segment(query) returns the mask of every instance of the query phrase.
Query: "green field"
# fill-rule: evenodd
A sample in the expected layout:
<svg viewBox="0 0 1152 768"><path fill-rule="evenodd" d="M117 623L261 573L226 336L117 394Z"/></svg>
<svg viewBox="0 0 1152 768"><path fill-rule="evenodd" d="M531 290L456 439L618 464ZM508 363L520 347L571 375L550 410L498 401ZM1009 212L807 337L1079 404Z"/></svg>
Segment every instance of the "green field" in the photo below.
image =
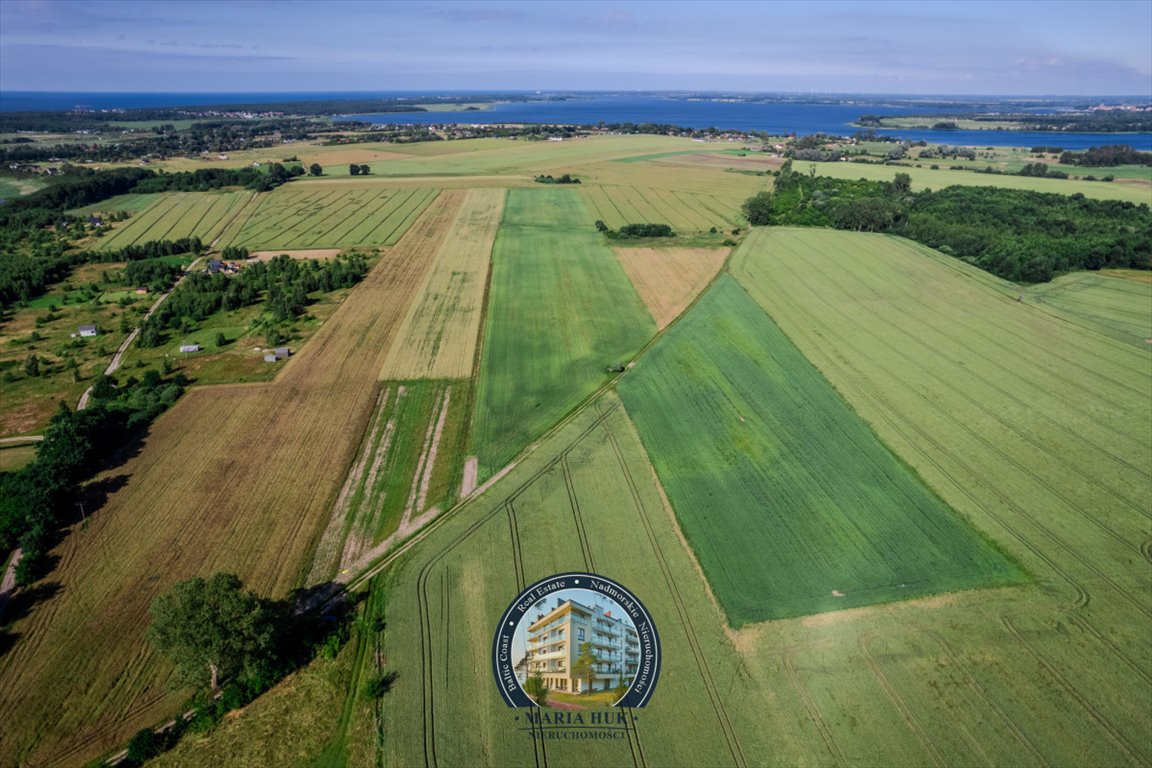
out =
<svg viewBox="0 0 1152 768"><path fill-rule="evenodd" d="M234 154L231 163L299 156L344 169L364 152L376 170L415 178L299 179L272 192L137 195L115 201L139 211L102 238L181 226L185 208L238 198L195 224L223 244L289 250L387 244L360 285L322 297L290 326L291 359L268 366L257 307L219 314L147 351L133 348L118 376L142 376L166 355L194 385L152 425L126 463L98 477L89 495L108 499L62 536L45 589L18 596L0 626L0 765L87 765L117 752L135 732L180 714L190 690L169 687L172 665L147 644L148 602L177 578L228 570L271 598L333 578L364 599L347 645L333 658L320 657L205 733L188 733L157 765L186 766L735 766L1030 766L1152 766L1152 356L1152 284L1147 271L1083 273L1024 288L902 238L816 229L751 228L705 295L680 313L720 265L685 271L688 249L613 248L591 223L610 215L672 221L686 240L728 237L742 199L772 183L758 172L771 161L669 136L608 136L560 143L501 139L321 147L303 142ZM589 569L623 582L646 604L660 633L664 670L649 706L633 711L621 740L535 742L497 693L491 662L493 623L525 584L567 569ZM62 398L73 403L121 341L120 318L134 325L154 298L124 293L111 264L86 264L0 328L0 420L6 434L35 434ZM401 339L424 301L436 319L456 309L442 294L491 245L491 268L468 316L480 319L477 373L377 381L393 352L419 352ZM829 163L827 173L911 173L917 186L964 183L1139 191L1140 187L928 170ZM472 193L454 186L509 188L494 240L467 223ZM501 476L457 505L467 455L478 455L480 480ZM369 701L363 683L383 671L398 674L388 695ZM580 176L576 188L533 184L536 172ZM24 374L29 352L49 358L49 375ZM100 325L98 339L71 339L79 323ZM205 351L182 356L173 348L197 340ZM68 375L65 353L80 362L81 382ZM662 319L659 332L629 277Z"/></svg>
<svg viewBox="0 0 1152 768"><path fill-rule="evenodd" d="M834 178L891 181L896 173L906 173L912 177L912 190L919 191L927 188L935 190L954 185L967 186L983 186L1065 194L1080 193L1089 198L1122 200L1137 203L1152 203L1152 186L1120 183L1018 176L1009 174L990 174L923 167L893 166L869 163L837 162L796 162L796 170L806 172L814 165L817 174ZM949 163L947 159L930 161L945 166Z"/></svg>
<svg viewBox="0 0 1152 768"><path fill-rule="evenodd" d="M597 232L578 191L561 189L515 190L509 191L493 251L490 296L471 440L471 452L479 457L481 479L492 475L609 377L608 366L627 361L655 333L655 326L612 251Z"/></svg>
<svg viewBox="0 0 1152 768"><path fill-rule="evenodd" d="M1152 333L1152 275L1146 272L1141 273L1108 270L1097 272L1079 272L1059 277L1050 282L1029 287L1024 294L1031 300L1085 327L1141 347L1148 348Z"/></svg>
<svg viewBox="0 0 1152 768"><path fill-rule="evenodd" d="M262 197L257 207L241 226L232 230L225 244L246 247L250 250L327 248L394 244L437 194L438 190L426 188L391 188L376 184L313 184L282 187Z"/></svg>
<svg viewBox="0 0 1152 768"><path fill-rule="evenodd" d="M207 245L220 236L235 216L240 215L247 204L252 200L254 192L191 192L187 193L170 193L159 196L152 204L126 221L118 223L99 240L98 250L120 249L132 244L197 236Z"/></svg>
<svg viewBox="0 0 1152 768"><path fill-rule="evenodd" d="M582 190L591 215L596 219L602 220L613 229L629 223L667 223L677 232L706 230L712 227L725 230L740 220L739 204L735 200L700 193L678 192L674 190L620 186L588 186Z"/></svg>
<svg viewBox="0 0 1152 768"><path fill-rule="evenodd" d="M620 394L641 435L685 531L732 626L981 586L1017 582L1023 575L922 484L878 439L736 282L724 275L618 384Z"/></svg>

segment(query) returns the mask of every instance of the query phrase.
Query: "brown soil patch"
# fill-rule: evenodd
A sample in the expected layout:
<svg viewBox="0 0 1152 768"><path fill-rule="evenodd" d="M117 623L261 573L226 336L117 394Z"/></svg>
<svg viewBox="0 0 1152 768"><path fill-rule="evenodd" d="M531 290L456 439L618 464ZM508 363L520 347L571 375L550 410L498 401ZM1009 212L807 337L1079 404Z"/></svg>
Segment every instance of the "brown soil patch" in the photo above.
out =
<svg viewBox="0 0 1152 768"><path fill-rule="evenodd" d="M616 248L622 266L659 328L663 329L687 307L719 271L728 255L729 249L689 248Z"/></svg>

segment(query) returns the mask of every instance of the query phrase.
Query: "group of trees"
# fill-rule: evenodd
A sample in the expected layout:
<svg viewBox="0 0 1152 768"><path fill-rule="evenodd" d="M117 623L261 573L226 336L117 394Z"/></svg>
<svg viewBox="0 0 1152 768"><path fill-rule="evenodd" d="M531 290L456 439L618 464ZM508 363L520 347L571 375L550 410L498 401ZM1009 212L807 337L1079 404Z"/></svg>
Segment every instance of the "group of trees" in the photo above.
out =
<svg viewBox="0 0 1152 768"><path fill-rule="evenodd" d="M1090 167L1105 167L1129 164L1142 165L1152 165L1152 152L1142 152L1125 145L1092 147L1082 152L1063 152L1060 157L1060 163L1066 165L1076 165Z"/></svg>
<svg viewBox="0 0 1152 768"><path fill-rule="evenodd" d="M371 171L370 167L366 164L349 164L349 174L353 176L360 175L369 175Z"/></svg>
<svg viewBox="0 0 1152 768"><path fill-rule="evenodd" d="M752 224L826 226L859 231L886 232L901 235L954 255L1009 280L1040 283L1069 270L1111 267L1152 268L1152 212L1148 206L1119 201L1086 199L1082 194L1066 195L997 188L954 186L938 191L911 192L908 174L897 174L893 182L841 180L795 173L787 162L778 175L774 193L762 192L744 202L744 213Z"/></svg>
<svg viewBox="0 0 1152 768"><path fill-rule="evenodd" d="M574 177L567 173L565 173L560 176L555 178L551 175L539 175L534 179L536 183L551 184L580 184L581 180L577 177Z"/></svg>
<svg viewBox="0 0 1152 768"><path fill-rule="evenodd" d="M24 553L17 570L17 583L28 584L35 580L43 570L48 552L60 527L72 523L80 496L80 483L95 473L104 461L125 439L148 423L177 400L187 382L181 375L166 380L156 370L149 370L140 381L130 377L121 383L110 377L101 377L93 388L89 408L74 412L62 403L45 432L44 440L38 445L35 460L16 473L0 473L0 552L20 547Z"/></svg>
<svg viewBox="0 0 1152 768"><path fill-rule="evenodd" d="M201 255L205 249L200 237L193 236L172 240L149 241L144 243L134 243L119 249L85 252L84 261L95 263L127 262L145 259L153 259L184 254Z"/></svg>
<svg viewBox="0 0 1152 768"><path fill-rule="evenodd" d="M603 220L596 220L595 227L602 233L611 239L624 238L643 238L674 237L675 233L670 225L657 223L632 223L623 225L617 230L610 229Z"/></svg>
<svg viewBox="0 0 1152 768"><path fill-rule="evenodd" d="M363 255L353 254L330 260L298 260L282 255L267 262L258 262L247 266L236 275L214 274L199 272L190 274L171 295L141 327L137 342L143 348L159 346L163 342L167 331L186 330L217 312L234 310L264 301L266 310L275 322L291 320L303 312L309 301L308 294L318 291L324 292L354 286L367 273L367 260Z"/></svg>

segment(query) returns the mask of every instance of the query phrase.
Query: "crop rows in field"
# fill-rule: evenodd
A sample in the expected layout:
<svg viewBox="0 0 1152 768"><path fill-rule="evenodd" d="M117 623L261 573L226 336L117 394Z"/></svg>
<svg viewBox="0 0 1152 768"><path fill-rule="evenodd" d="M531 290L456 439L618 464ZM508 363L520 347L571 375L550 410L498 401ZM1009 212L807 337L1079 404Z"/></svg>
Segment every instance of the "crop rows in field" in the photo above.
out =
<svg viewBox="0 0 1152 768"><path fill-rule="evenodd" d="M603 220L612 229L630 223L666 223L678 231L698 231L707 230L714 226L721 230L737 221L739 216L739 203L726 197L696 192L686 192L668 189L627 186L597 186L589 185L581 190L595 219Z"/></svg>
<svg viewBox="0 0 1152 768"><path fill-rule="evenodd" d="M172 240L193 236L199 237L206 245L221 234L228 223L253 196L248 192L194 192L190 193L169 193L159 196L155 202L123 223L117 225L100 240L98 248L102 250L119 249L132 244L163 240Z"/></svg>
<svg viewBox="0 0 1152 768"><path fill-rule="evenodd" d="M390 245L395 244L436 195L438 190L426 188L391 188L366 183L362 184L319 184L282 187L263 197L255 211L229 239L229 244L246 247L250 250L323 248Z"/></svg>
<svg viewBox="0 0 1152 768"><path fill-rule="evenodd" d="M52 575L65 588L17 627L24 641L0 658L0 710L6 713L6 727L0 730L0 755L24 754L33 762L83 763L126 741L137 729L163 721L187 695L166 687L172 669L149 649L144 638L149 602L178 579L219 571L236 572L250 589L279 597L301 584L308 571L314 545L325 525L373 409L379 387L376 377L394 336L460 204L461 194L447 193L430 207L404 240L381 255L373 269L272 384L193 388L151 426L146 448L123 468L132 481L115 491L81 536L68 537L69 552Z"/></svg>
<svg viewBox="0 0 1152 768"><path fill-rule="evenodd" d="M481 480L493 474L609 377L608 367L630 359L656 329L615 256L591 225L579 191L559 189L510 189L493 251L491 287L471 439L472 453L478 456Z"/></svg>
<svg viewBox="0 0 1152 768"><path fill-rule="evenodd" d="M458 218L453 223L436 257L435 264L417 300L412 305L380 374L381 380L430 378L437 379L470 377L472 373L492 247L502 211L505 191L501 189L481 189L468 192Z"/></svg>
<svg viewBox="0 0 1152 768"><path fill-rule="evenodd" d="M619 384L619 392L638 428L685 531L733 625L851 607L976 586L1017 582L1022 574L924 486L885 447L734 280L724 275L678 324L672 327Z"/></svg>
<svg viewBox="0 0 1152 768"><path fill-rule="evenodd" d="M1025 293L1030 299L1087 328L1146 349L1152 338L1152 273L1133 275L1118 271L1074 273L1057 278L1051 282L1030 287Z"/></svg>

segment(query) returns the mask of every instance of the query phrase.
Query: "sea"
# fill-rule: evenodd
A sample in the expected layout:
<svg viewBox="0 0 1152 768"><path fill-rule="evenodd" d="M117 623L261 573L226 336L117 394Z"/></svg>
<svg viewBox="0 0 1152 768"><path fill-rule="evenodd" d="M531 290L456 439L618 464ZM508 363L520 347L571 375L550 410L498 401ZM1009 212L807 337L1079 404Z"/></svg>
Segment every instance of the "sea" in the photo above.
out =
<svg viewBox="0 0 1152 768"><path fill-rule="evenodd" d="M381 124L455 124L536 123L594 125L600 123L647 123L738 131L761 131L776 135L804 135L814 133L848 135L858 130L851 124L863 114L890 116L965 111L958 107L925 106L937 99L956 101L958 97L892 96L813 97L810 101L798 96L766 101L673 98L662 94L604 93L565 95L563 99L532 93L528 100L496 103L477 111L334 115L335 120L357 120ZM470 97L468 92L391 91L387 92L205 93L130 93L8 92L0 93L0 111L32 111L84 109L120 109L243 104L273 104L278 102L340 99ZM1143 151L1152 151L1152 133L1100 133L975 130L938 131L934 130L877 129L877 133L907 140L966 146L1057 146L1070 150L1082 150L1092 146L1124 144ZM978 101L982 97L964 97L964 101Z"/></svg>

